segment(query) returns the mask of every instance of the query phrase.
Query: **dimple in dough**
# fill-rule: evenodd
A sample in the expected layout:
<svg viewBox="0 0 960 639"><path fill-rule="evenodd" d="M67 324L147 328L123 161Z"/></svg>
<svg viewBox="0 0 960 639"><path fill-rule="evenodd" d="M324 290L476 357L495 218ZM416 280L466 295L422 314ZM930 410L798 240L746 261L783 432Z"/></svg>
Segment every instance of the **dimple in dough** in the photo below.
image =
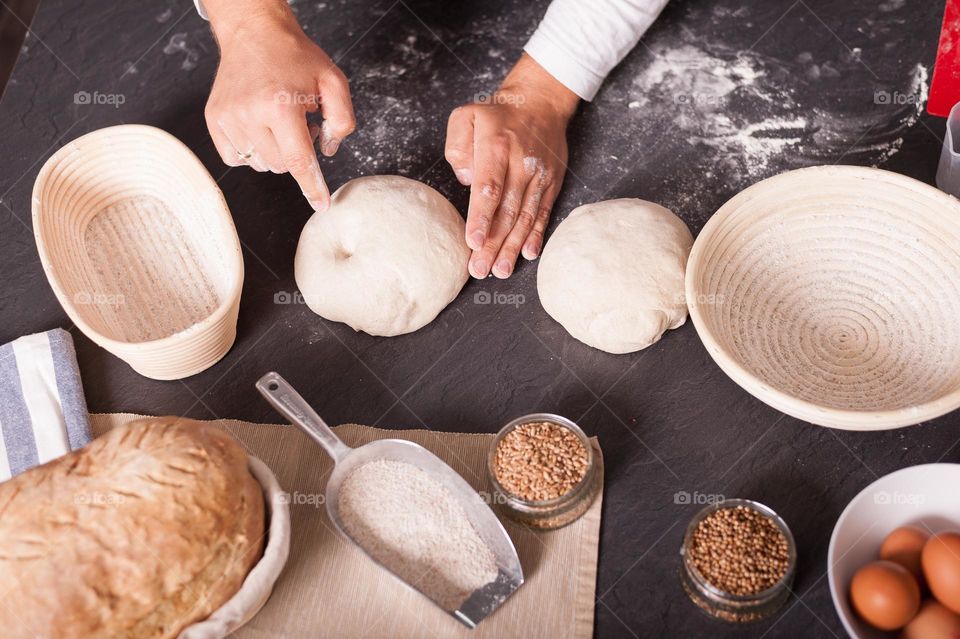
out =
<svg viewBox="0 0 960 639"><path fill-rule="evenodd" d="M306 303L312 311L327 319L345 323L356 330L379 336L393 336L416 331L432 321L456 296L468 279L467 265L470 253L465 241L464 220L450 202L431 187L414 180L398 176L371 176L354 179L333 193L330 209L311 216L302 232L295 258L295 279Z"/></svg>
<svg viewBox="0 0 960 639"><path fill-rule="evenodd" d="M662 206L639 199L616 199L582 206L576 209L557 227L543 251L537 274L538 294L544 309L575 338L597 349L616 354L638 351L658 341L665 331L681 326L686 321L687 309L684 297L685 266L693 241L692 235L682 220Z"/></svg>

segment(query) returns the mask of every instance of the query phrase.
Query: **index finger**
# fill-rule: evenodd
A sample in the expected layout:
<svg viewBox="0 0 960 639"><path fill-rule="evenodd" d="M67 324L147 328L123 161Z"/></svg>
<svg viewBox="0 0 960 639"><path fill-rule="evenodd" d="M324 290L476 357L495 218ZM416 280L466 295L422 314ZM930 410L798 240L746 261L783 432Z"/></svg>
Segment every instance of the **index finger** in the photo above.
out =
<svg viewBox="0 0 960 639"><path fill-rule="evenodd" d="M329 207L330 194L319 167L319 163L305 117L292 113L282 118L272 129L283 163L299 185L303 194L315 211L324 211Z"/></svg>

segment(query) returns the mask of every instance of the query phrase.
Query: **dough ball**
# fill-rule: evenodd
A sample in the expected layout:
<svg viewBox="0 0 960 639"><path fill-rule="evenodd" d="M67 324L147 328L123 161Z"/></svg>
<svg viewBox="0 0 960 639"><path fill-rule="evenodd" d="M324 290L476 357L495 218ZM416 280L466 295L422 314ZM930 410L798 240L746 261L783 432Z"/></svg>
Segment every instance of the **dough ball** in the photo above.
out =
<svg viewBox="0 0 960 639"><path fill-rule="evenodd" d="M685 224L668 209L653 203L637 199L616 199L582 206L574 210L556 229L543 251L537 274L538 293L544 309L575 338L597 349L616 354L640 350L657 341L666 330L682 326L687 314L684 293L685 265L694 239Z"/></svg>
<svg viewBox="0 0 960 639"><path fill-rule="evenodd" d="M295 276L298 287L310 309L324 318L345 323L356 330L379 336L392 336L416 331L430 322L454 299L468 279L467 265L470 253L465 241L465 222L453 205L437 191L417 181L397 176L370 176L352 180L334 192L329 210L313 214L303 229L295 257Z"/></svg>

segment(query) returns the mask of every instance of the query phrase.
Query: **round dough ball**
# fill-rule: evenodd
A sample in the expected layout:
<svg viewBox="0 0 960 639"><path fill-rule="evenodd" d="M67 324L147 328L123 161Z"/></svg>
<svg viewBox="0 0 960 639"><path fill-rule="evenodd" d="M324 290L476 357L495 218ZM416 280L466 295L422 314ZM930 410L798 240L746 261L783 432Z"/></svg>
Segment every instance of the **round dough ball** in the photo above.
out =
<svg viewBox="0 0 960 639"><path fill-rule="evenodd" d="M637 199L617 199L582 206L574 210L556 229L543 251L537 274L538 293L544 309L575 338L597 349L616 354L638 351L657 341L667 329L677 328L685 322L687 309L684 298L684 273L693 238L686 225L668 209L653 203Z"/></svg>
<svg viewBox="0 0 960 639"><path fill-rule="evenodd" d="M355 179L345 184L333 194L330 208L311 217L303 229L295 257L295 276L298 287L310 309L324 318L345 323L356 330L379 336L392 336L416 331L430 322L454 299L468 279L467 265L470 253L465 241L465 222L453 205L433 188L414 180L398 176L369 176Z"/></svg>

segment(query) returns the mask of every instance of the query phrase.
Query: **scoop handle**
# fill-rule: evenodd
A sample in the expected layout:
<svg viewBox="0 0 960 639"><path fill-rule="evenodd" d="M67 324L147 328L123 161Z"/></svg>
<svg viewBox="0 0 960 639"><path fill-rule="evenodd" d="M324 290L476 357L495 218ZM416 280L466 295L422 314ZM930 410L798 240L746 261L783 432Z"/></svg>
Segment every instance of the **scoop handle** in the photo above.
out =
<svg viewBox="0 0 960 639"><path fill-rule="evenodd" d="M353 449L343 443L322 419L293 387L276 372L270 372L259 379L255 386L268 402L281 414L295 426L299 428L318 444L323 447L336 463Z"/></svg>

